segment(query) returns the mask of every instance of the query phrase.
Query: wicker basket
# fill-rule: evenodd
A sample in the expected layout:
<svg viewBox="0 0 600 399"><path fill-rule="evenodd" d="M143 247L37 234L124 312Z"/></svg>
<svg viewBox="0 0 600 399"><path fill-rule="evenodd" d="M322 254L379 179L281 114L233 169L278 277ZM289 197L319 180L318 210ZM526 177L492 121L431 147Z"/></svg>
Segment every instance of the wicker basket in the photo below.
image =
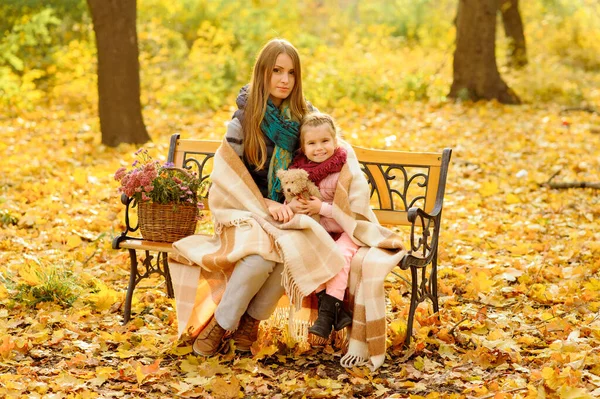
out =
<svg viewBox="0 0 600 399"><path fill-rule="evenodd" d="M195 233L197 221L198 209L196 205L189 205L159 204L148 202L143 202L138 204L138 216L141 234L144 239L153 241L164 242L173 242Z"/></svg>

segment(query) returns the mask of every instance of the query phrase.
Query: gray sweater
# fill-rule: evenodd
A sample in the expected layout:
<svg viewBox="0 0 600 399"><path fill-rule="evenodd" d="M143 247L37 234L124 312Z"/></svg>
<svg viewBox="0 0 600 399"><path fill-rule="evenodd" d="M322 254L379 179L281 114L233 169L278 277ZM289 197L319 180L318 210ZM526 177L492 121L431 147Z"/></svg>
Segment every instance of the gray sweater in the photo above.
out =
<svg viewBox="0 0 600 399"><path fill-rule="evenodd" d="M268 170L275 145L266 135L265 138L267 149L267 154L266 167L261 170L255 171L255 165L249 164L247 160L244 159L243 154L244 144L243 146L244 134L241 124L238 118L234 118L228 123L226 134L225 136L227 141L242 160L246 166L256 184L265 198L268 198Z"/></svg>

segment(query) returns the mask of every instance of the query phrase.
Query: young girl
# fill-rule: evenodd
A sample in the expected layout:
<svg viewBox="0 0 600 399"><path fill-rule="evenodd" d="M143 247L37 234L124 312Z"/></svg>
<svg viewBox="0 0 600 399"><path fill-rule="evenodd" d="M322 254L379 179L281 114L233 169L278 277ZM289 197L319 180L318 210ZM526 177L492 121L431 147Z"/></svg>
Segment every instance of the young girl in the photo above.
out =
<svg viewBox="0 0 600 399"><path fill-rule="evenodd" d="M299 121L313 108L305 101L302 90L301 67L297 50L287 40L273 39L266 44L260 52L255 63L251 82L241 90L237 103L239 108L227 128L226 137L227 142L243 162L251 177L263 196L269 213L278 222L288 222L294 215L289 205L283 204L280 183L276 177L277 169L287 168L292 159L292 154L298 149ZM238 350L249 351L252 344L257 338L260 320L265 320L271 315L284 291L281 282L283 264L268 260L257 254L249 254L236 263L214 315L194 341L193 349L196 354L211 355L216 353L227 330L237 329L233 335Z"/></svg>
<svg viewBox="0 0 600 399"><path fill-rule="evenodd" d="M332 117L321 113L311 113L304 117L301 123L300 133L301 149L302 153L295 157L289 169L298 168L306 170L309 174L309 178L317 185L322 196L322 200L313 196L309 200L299 199L300 204L293 207L296 212L311 215L319 214L321 224L330 234L335 241L345 260L344 268L330 280L316 289L316 294L319 302L318 317L313 326L309 327L309 332L327 339L334 328L337 332L352 323L351 315L342 307L345 292L347 286L351 260L359 247L332 217L332 204L340 172L346 162L347 154L345 150L337 144L336 126Z"/></svg>

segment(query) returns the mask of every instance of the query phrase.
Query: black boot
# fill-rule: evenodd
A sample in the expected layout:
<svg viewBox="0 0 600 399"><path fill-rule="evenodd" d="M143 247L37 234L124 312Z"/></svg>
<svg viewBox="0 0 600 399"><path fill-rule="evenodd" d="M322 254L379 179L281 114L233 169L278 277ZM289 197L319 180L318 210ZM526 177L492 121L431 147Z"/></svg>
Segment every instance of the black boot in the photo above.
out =
<svg viewBox="0 0 600 399"><path fill-rule="evenodd" d="M319 336L323 338L327 339L331 334L336 316L336 302L340 301L336 298L331 296L322 291L322 295L320 292L317 296L319 300L318 316L314 324L308 329L309 333Z"/></svg>
<svg viewBox="0 0 600 399"><path fill-rule="evenodd" d="M342 301L335 302L336 310L334 322L334 328L336 332L352 324L352 313L346 310L343 305Z"/></svg>
<svg viewBox="0 0 600 399"><path fill-rule="evenodd" d="M317 309L319 309L321 304L321 301L323 296L326 292L326 290L324 288L323 290L316 293L315 294L316 297L318 302L317 307Z"/></svg>

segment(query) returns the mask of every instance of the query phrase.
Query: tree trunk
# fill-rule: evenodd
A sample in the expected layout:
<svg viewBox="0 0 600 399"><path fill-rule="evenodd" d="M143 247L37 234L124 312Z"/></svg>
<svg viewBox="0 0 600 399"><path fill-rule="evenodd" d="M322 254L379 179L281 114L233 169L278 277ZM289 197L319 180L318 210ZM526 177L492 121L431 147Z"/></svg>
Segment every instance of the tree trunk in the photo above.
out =
<svg viewBox="0 0 600 399"><path fill-rule="evenodd" d="M509 65L516 68L521 68L527 64L526 45L523 24L519 11L518 4L519 0L501 0L500 8L505 34L509 40L509 50L508 48Z"/></svg>
<svg viewBox="0 0 600 399"><path fill-rule="evenodd" d="M448 96L452 98L469 99L475 101L482 99L488 100L495 99L502 103L513 104L520 103L520 99L507 85L502 79L498 71L495 54L496 15L498 10L499 0L459 0L456 22L456 48L454 53L453 74L453 82Z"/></svg>
<svg viewBox="0 0 600 399"><path fill-rule="evenodd" d="M131 143L142 144L150 140L144 124L141 111L138 48L136 26L136 0L87 0L91 12L96 39L98 59L98 73L99 113L102 136L102 143L108 146L116 146L120 143Z"/></svg>

